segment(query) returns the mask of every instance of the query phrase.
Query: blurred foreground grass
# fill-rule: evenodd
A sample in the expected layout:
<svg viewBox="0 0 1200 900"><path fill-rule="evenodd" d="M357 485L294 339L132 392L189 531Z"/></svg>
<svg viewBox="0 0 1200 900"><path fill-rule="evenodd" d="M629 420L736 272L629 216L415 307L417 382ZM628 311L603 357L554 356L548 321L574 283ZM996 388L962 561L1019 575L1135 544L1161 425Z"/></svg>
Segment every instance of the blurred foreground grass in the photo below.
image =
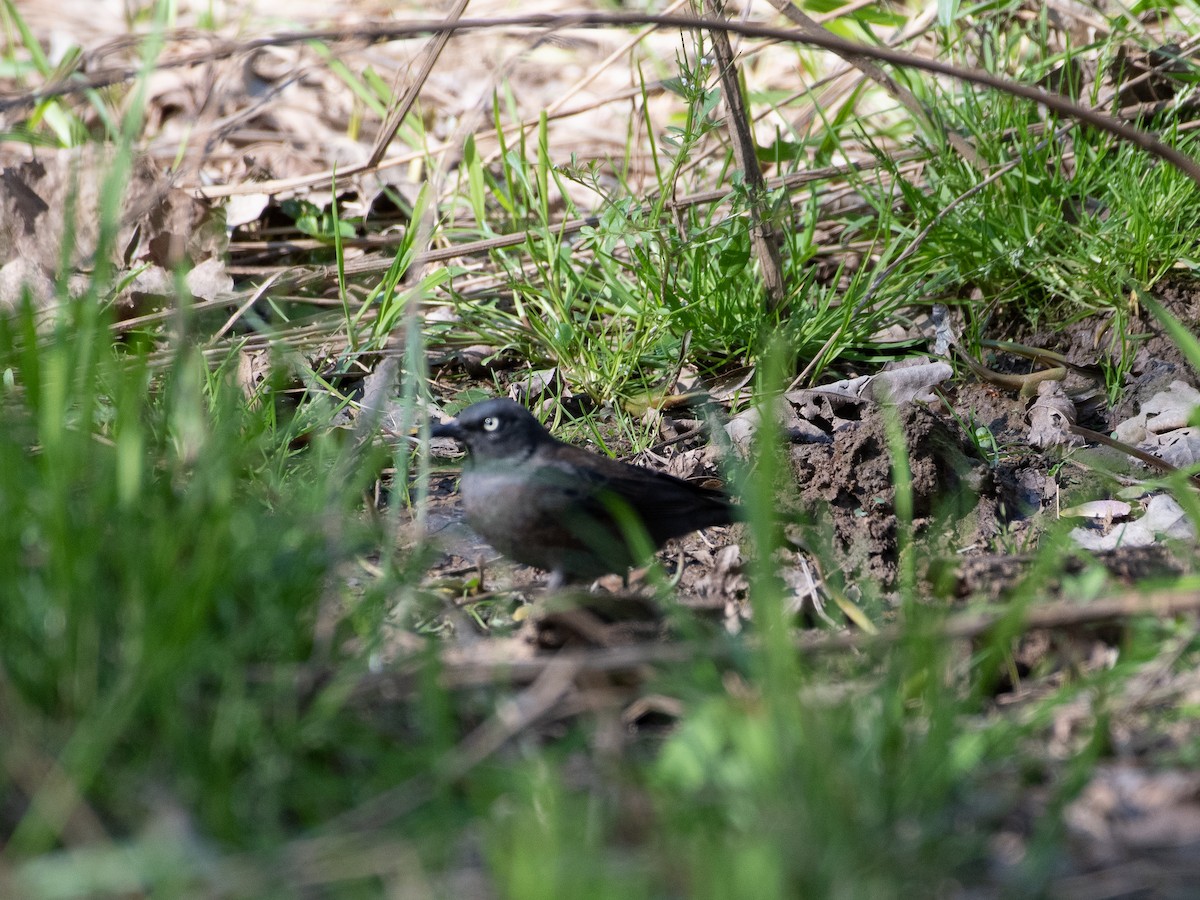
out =
<svg viewBox="0 0 1200 900"><path fill-rule="evenodd" d="M982 644L966 669L933 634L940 614L913 606L903 639L864 654L807 659L792 643L779 588L765 569L752 587L759 641L730 643L730 663L706 659L664 666L648 689L681 698L683 715L675 731L637 738L631 751L608 757L595 739L603 720L578 719L549 744L534 729L470 767L445 765L470 728L512 696L504 685L456 693L439 685L437 641L429 638L414 689L392 704L365 706L351 701L396 593L420 575L403 567L354 578L355 560L388 539L354 507L375 463L347 466L355 449L326 432L296 453L287 421L246 400L223 370L212 373L186 350L167 372L151 376L136 352L114 345L96 304L84 298L52 333L37 334L29 314L0 324L5 429L0 436L0 551L5 575L0 706L4 735L0 788L1 874L8 896L457 896L467 882L510 897L897 897L941 894L986 876L988 836L1012 810L1024 779L1049 779L1051 804L1065 802L1080 784L1017 752L1046 722L984 716L987 692L1006 659L1007 634ZM999 880L1032 896L1049 876L1062 833L1052 815L1035 829L1029 852ZM1103 715L1074 765L1084 774L1105 742ZM755 529L769 541L770 490L756 499ZM1071 685L1072 696L1120 678L1119 669ZM350 815L381 800L385 807L367 820Z"/></svg>

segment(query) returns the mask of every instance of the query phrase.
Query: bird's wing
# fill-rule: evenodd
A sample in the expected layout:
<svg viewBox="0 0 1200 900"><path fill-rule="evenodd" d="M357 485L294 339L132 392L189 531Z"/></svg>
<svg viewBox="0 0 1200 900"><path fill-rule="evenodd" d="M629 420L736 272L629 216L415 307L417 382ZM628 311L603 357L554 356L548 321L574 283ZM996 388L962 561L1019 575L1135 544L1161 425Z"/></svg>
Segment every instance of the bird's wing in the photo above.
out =
<svg viewBox="0 0 1200 900"><path fill-rule="evenodd" d="M554 459L554 468L562 473L560 477L569 480L572 502L583 505L591 515L609 518L613 496L627 504L646 522L657 520L688 520L694 518L716 524L730 507L730 499L724 492L701 487L666 473L631 465L596 455L569 445L562 445Z"/></svg>

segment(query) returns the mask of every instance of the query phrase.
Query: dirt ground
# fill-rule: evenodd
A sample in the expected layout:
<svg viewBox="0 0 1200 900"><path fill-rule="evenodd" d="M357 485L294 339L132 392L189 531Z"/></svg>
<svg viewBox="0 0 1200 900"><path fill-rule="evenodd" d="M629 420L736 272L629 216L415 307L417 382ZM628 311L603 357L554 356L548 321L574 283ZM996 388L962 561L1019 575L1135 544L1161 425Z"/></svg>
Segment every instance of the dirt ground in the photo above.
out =
<svg viewBox="0 0 1200 900"><path fill-rule="evenodd" d="M930 402L908 402L896 410L912 477L912 529L919 597L965 610L1020 595L1025 577L1057 553L1053 576L1040 579L1036 605L1077 604L1096 590L1098 571L1109 590L1195 571L1195 554L1166 535L1089 551L1068 536L1065 522L1097 535L1112 534L1129 516L1105 514L1073 518L1090 503L1109 501L1157 474L1115 449L1086 442L1041 448L1030 443L1030 412L1037 399L982 378L961 365ZM568 595L548 595L540 585L545 573L504 562L461 523L455 491L457 450L448 444L433 448L439 464L431 490L430 530L443 553L429 572L427 585L448 595L446 626L464 640L462 678L502 664L535 666L569 649L627 655L599 678L605 689L627 693L632 733L659 727L662 711L635 702L638 664L669 654L680 608L727 631L740 631L751 617L745 562L754 551L742 525L712 528L671 543L659 554L663 569L678 582L672 607L665 607L636 571L627 586L615 575ZM836 398L805 422L818 426L786 446L787 476L778 493L787 540L775 557L801 630L808 628L816 641L862 634L848 608L882 608L885 623L895 615L900 554L888 412L878 403ZM1193 851L1200 845L1200 777L1168 761L1185 758L1200 737L1200 722L1170 712L1200 697L1200 677L1172 675L1165 668L1146 675L1117 703L1116 748L1066 815L1073 850L1054 885L1058 897L1122 896L1151 887L1150 897L1189 897L1200 874ZM993 704L1011 714L1075 673L1109 667L1127 636L1126 624L1103 620L1077 627L1029 630L1014 645L1011 674L996 685ZM1079 421L1106 435L1176 381L1196 385L1197 375L1151 315L1140 310L1133 321L1137 353L1116 407L1105 406L1103 386L1071 378ZM997 878L1027 850L1050 797L1049 786L1022 787L1020 772L997 773L997 790L1014 798L1013 813L993 825L992 861ZM695 430L695 436L629 460L697 478L721 476L701 418L679 413L662 421L664 439ZM1089 321L1068 330L1024 336L1023 342L1091 368L1114 349ZM1072 757L1093 721L1091 704L1082 699L1060 711L1044 753L1051 769ZM1166 307L1190 328L1200 327L1200 289L1175 283L1160 294ZM991 370L1025 374L1039 366L998 352L984 361ZM461 385L469 377L451 364L436 373L438 384Z"/></svg>
<svg viewBox="0 0 1200 900"><path fill-rule="evenodd" d="M935 562L952 560L952 595L1001 598L1032 559L1040 537L1054 525L1062 508L1110 498L1121 488L1157 474L1111 448L1085 444L1041 449L1029 444L1029 410L1035 400L1005 386L983 381L961 365L955 377L940 385L935 401L908 403L897 410L911 470L914 536L927 559L928 590L943 593L948 570ZM862 595L891 594L895 587L898 554L894 462L887 438L887 415L879 403L837 399L837 411L805 419L819 430L794 437L787 450L792 478L781 489L780 515L835 564L848 587ZM1132 322L1138 348L1116 406L1106 407L1102 384L1082 385L1078 422L1105 434L1174 382L1197 383L1196 374L1150 314L1141 310ZM744 562L741 529L734 526L710 529L674 543L660 554L665 567L674 572L683 559L680 602L716 609L739 600L745 581L724 577ZM449 442L433 450L452 470L437 475L432 488L433 517L448 554L432 575L475 565L483 557L489 586L537 583L537 570L507 566L456 522L453 465L458 451ZM679 433L696 432L691 439L628 461L698 478L720 478L716 449L704 439L705 421L684 411L660 422L665 442ZM1120 546L1095 556L1115 578L1128 583L1156 575L1177 575L1191 568L1163 542L1150 546ZM1030 347L1057 352L1079 365L1093 367L1116 348L1098 344L1095 323L1085 322L1060 332L1032 334L1020 340ZM1165 307L1191 328L1200 325L1200 290L1180 283L1163 289ZM999 354L987 361L993 370L1036 370L1037 364ZM441 372L443 382L467 386L452 368ZM965 432L968 422L981 431L973 437Z"/></svg>

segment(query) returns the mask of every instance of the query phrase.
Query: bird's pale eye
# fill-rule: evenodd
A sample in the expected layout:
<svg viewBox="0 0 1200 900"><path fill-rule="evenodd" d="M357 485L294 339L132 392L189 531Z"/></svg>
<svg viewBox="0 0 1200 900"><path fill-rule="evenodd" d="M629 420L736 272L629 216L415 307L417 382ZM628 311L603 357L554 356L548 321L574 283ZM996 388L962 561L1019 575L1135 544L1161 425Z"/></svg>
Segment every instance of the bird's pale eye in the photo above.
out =
<svg viewBox="0 0 1200 900"><path fill-rule="evenodd" d="M483 420L482 425L483 430L487 432L493 432L497 430L500 424L499 419L496 417L489 416Z"/></svg>

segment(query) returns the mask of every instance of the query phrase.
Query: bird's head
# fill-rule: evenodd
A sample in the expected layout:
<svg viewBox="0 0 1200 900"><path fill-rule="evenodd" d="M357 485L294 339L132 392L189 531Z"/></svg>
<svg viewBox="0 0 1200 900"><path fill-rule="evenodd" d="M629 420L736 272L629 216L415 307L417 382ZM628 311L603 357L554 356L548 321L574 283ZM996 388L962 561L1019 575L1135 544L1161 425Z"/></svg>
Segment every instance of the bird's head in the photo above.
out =
<svg viewBox="0 0 1200 900"><path fill-rule="evenodd" d="M525 459L542 443L553 440L547 431L529 411L519 404L509 399L500 398L475 403L462 411L454 420L432 426L430 436L452 438L463 444L473 461L479 463L498 463L515 462Z"/></svg>

